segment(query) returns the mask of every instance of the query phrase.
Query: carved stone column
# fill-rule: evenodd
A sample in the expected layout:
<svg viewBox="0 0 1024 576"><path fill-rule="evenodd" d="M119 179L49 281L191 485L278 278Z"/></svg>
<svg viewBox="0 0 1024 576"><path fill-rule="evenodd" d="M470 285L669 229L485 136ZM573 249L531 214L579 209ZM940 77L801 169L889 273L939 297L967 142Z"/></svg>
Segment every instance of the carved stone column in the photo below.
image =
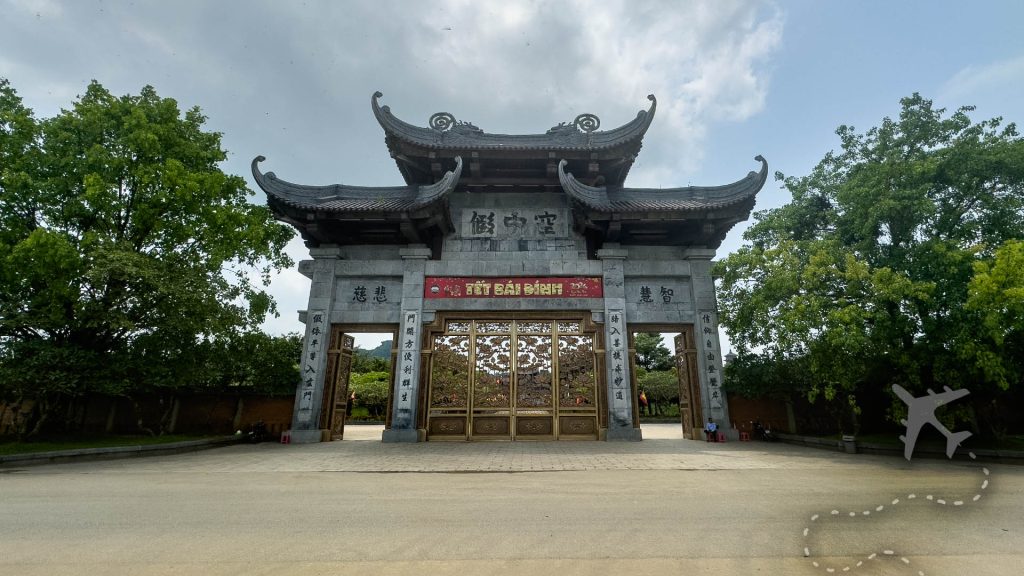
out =
<svg viewBox="0 0 1024 576"><path fill-rule="evenodd" d="M422 320L425 262L431 255L430 249L425 247L411 247L399 251L403 261L403 287L400 328L396 344L398 351L394 373L391 427L384 431L382 438L383 442L416 442L420 440L417 428L417 405L418 401L421 363L421 346Z"/></svg>
<svg viewBox="0 0 1024 576"><path fill-rule="evenodd" d="M718 424L720 430L727 431L732 430L725 393L722 387L722 353L719 336L717 304L711 272L712 265L710 261L714 254L711 250L690 249L687 254L691 264L693 288L697 319L695 325L698 356L699 377L702 396L704 419L711 418Z"/></svg>
<svg viewBox="0 0 1024 576"><path fill-rule="evenodd" d="M608 441L641 440L640 430L633 425L632 394L628 353L628 335L626 331L624 274L623 265L627 252L614 244L606 244L606 248L597 251L597 256L602 262L605 322L605 363L608 405L608 426L606 437Z"/></svg>
<svg viewBox="0 0 1024 576"><path fill-rule="evenodd" d="M300 365L301 379L297 387L290 437L292 443L309 443L321 441L321 424L319 420L325 390L326 352L331 331L329 319L334 297L337 255L315 254L314 260L301 262L299 270L312 280L307 308L304 319L306 328Z"/></svg>

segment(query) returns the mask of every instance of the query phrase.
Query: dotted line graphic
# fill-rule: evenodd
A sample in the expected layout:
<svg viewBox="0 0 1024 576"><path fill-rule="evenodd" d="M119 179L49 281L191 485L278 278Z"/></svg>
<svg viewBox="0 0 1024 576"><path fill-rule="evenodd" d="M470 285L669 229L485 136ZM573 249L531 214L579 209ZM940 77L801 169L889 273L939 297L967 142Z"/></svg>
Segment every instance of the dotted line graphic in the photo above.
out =
<svg viewBox="0 0 1024 576"><path fill-rule="evenodd" d="M813 567L823 569L826 573L849 572L864 565L866 561L871 561L883 557L897 557L896 551L886 549L879 552L873 553L853 564L849 564L840 568L829 566L823 566L819 561L812 561ZM901 502L901 498L894 498L889 505L879 505L872 510L852 511L844 513L837 509L830 510L830 516L866 517L898 506ZM924 499L942 506L950 505L955 507L964 506L965 500L956 500L950 501L927 494ZM978 502L982 497L982 493L988 488L990 471L986 466L981 469L985 477L980 486L980 491L971 498L970 502ZM811 533L811 527L822 517L818 513L810 517L811 524L803 529L803 538L808 538ZM803 557L810 557L812 552L808 544L803 549ZM899 556L899 560L906 565L910 566L910 560L903 556ZM906 496L907 501L917 499L916 493L911 493ZM969 456L972 460L976 460L976 455L970 451ZM918 570L918 576L925 576L925 572Z"/></svg>

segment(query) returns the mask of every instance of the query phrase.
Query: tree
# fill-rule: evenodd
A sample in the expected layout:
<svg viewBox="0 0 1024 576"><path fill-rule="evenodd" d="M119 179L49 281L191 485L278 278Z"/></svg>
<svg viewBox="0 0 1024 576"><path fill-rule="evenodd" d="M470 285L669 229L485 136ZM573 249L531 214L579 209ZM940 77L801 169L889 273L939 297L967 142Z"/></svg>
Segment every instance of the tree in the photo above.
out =
<svg viewBox="0 0 1024 576"><path fill-rule="evenodd" d="M669 349L664 346L661 335L657 333L636 333L634 337L634 343L636 355L636 361L637 365L649 371L659 371L670 370L673 366L672 354Z"/></svg>
<svg viewBox="0 0 1024 576"><path fill-rule="evenodd" d="M61 403L90 392L120 394L177 389L197 378L194 359L215 341L252 330L275 305L263 287L269 282L269 272L292 264L283 249L293 232L275 221L267 208L247 201L251 194L241 177L224 174L218 166L226 157L217 133L202 130L206 119L197 107L182 113L173 99L159 97L151 86L144 87L139 95L114 96L95 81L72 106L55 117L37 121L5 80L0 85L0 373L9 397L34 399L37 407L36 431Z"/></svg>
<svg viewBox="0 0 1024 576"><path fill-rule="evenodd" d="M370 417L374 419L383 419L387 404L390 388L389 371L374 371L363 373L353 373L350 377L350 391L355 394L356 404L367 408Z"/></svg>
<svg viewBox="0 0 1024 576"><path fill-rule="evenodd" d="M301 376L299 362L302 350L302 337L294 332L283 336L273 336L257 331L250 331L222 338L213 343L207 362L203 367L203 376L196 379L197 387L202 386L203 390L249 392L266 395L293 395Z"/></svg>
<svg viewBox="0 0 1024 576"><path fill-rule="evenodd" d="M359 348L353 349L352 362L352 372L357 373L365 373L372 372L387 371L390 363L390 340L380 345L376 350L369 351ZM379 350L386 345L388 346L387 356L381 356L374 354Z"/></svg>
<svg viewBox="0 0 1024 576"><path fill-rule="evenodd" d="M755 214L755 223L744 236L748 244L718 264L723 325L742 354L757 351L765 363L781 366L795 362L804 368L804 393L812 400L820 395L843 409L845 430L856 431L860 394L875 394L897 383L919 394L928 388L969 386L975 403L989 401L998 390L999 378L979 378L978 363L995 365L983 359L965 362L963 345L975 338L982 308L967 306L971 281L1001 248L1024 235L1024 143L1012 123L1002 128L1000 118L973 123L968 106L948 115L917 94L902 100L900 116L862 134L845 125L838 129L842 150L830 153L805 177L775 176L794 197L789 205ZM898 418L902 406L894 400L892 416Z"/></svg>
<svg viewBox="0 0 1024 576"><path fill-rule="evenodd" d="M649 403L649 414L656 415L663 413L664 407L677 404L679 400L679 384L676 369L666 370L650 371L640 368L637 375L638 388L644 392Z"/></svg>

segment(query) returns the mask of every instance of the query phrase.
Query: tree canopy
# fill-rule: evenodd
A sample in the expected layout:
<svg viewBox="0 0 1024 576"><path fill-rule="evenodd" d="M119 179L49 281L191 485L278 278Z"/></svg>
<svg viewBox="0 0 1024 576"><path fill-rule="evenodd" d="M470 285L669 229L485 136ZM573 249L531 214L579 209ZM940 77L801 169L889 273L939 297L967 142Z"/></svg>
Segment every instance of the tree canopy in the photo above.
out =
<svg viewBox="0 0 1024 576"><path fill-rule="evenodd" d="M967 106L949 114L917 94L902 100L899 116L861 134L848 125L838 128L841 150L828 153L806 177L775 176L792 195L790 204L755 214L755 224L743 235L747 245L718 264L722 322L740 353L736 368L730 372L731 387L763 388L767 385L735 381L761 378L774 393L790 391L846 406L847 427L856 428L859 395L900 384L918 395L928 389L969 387L973 406L997 433L992 410L1000 394L1020 385L1024 371L1020 299L1022 287L1020 239L1024 236L1024 143L1013 124L1003 126L1000 118L974 122ZM899 416L901 405L893 401L893 417Z"/></svg>
<svg viewBox="0 0 1024 576"><path fill-rule="evenodd" d="M115 96L94 80L72 106L51 119L36 119L6 80L0 79L0 393L9 399L32 398L44 407L62 398L92 392L121 393L179 387L196 379L194 358L216 341L253 330L275 306L266 289L270 272L292 264L283 249L294 232L274 221L267 207L248 202L252 194L241 177L225 174L218 165L227 158L218 133L204 130L205 117L197 107L182 112L174 99L160 97L149 85L137 95Z"/></svg>
<svg viewBox="0 0 1024 576"><path fill-rule="evenodd" d="M637 365L649 371L661 371L670 370L674 365L671 351L664 345L662 336L658 333L643 333L637 332L634 337L634 342Z"/></svg>

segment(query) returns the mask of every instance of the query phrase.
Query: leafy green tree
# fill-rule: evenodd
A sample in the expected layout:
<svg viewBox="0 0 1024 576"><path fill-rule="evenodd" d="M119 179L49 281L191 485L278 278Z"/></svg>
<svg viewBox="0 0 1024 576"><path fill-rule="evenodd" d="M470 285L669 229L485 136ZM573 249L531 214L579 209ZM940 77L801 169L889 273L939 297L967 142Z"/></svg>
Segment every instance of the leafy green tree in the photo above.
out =
<svg viewBox="0 0 1024 576"><path fill-rule="evenodd" d="M355 373L363 373L387 371L390 363L390 351L387 357L383 357L374 355L373 351L368 351L358 348L353 351L353 358L352 371Z"/></svg>
<svg viewBox="0 0 1024 576"><path fill-rule="evenodd" d="M677 404L679 400L679 388L678 377L675 369L650 371L640 368L637 376L638 388L645 393L649 404L649 414L656 415L662 413L666 407Z"/></svg>
<svg viewBox="0 0 1024 576"><path fill-rule="evenodd" d="M965 361L963 345L974 336L981 309L967 307L969 287L978 265L991 262L1000 247L1024 235L1024 144L1013 124L1002 127L1000 118L973 123L968 106L948 115L917 94L902 100L901 114L862 134L845 125L838 129L842 150L830 153L805 177L777 176L794 198L789 205L755 214L756 222L744 236L748 244L721 262L718 269L723 324L741 352L757 350L766 364L801 366L803 392L812 400L820 396L842 408L844 430L856 431L860 396L898 383L919 394L926 388L971 387L973 401L988 399L1001 384L999 378L979 379L978 363L995 365L981 358ZM738 374L731 385L747 386ZM894 402L893 417L899 416L899 406Z"/></svg>
<svg viewBox="0 0 1024 576"><path fill-rule="evenodd" d="M350 377L349 390L356 395L356 405L366 407L372 419L383 419L386 408L390 387L389 374L386 370L362 373L353 373Z"/></svg>
<svg viewBox="0 0 1024 576"><path fill-rule="evenodd" d="M296 333L280 336L272 336L256 330L217 340L211 348L213 353L207 355L207 362L203 370L205 378L198 377L195 381L215 390L249 392L266 395L293 395L301 376L298 362L302 351L302 337Z"/></svg>
<svg viewBox="0 0 1024 576"><path fill-rule="evenodd" d="M116 97L94 81L71 108L50 119L36 120L5 81L0 83L0 352L0 376L10 397L34 399L38 410L33 428L37 431L64 401L91 392L115 394L168 391L187 386L196 379L196 358L208 351L211 342L253 329L275 305L265 289L271 271L292 264L283 249L293 233L287 226L274 222L268 208L248 202L249 192L242 177L227 175L218 166L226 157L219 134L202 129L206 119L197 107L182 113L173 99L159 97L151 86L137 94Z"/></svg>
<svg viewBox="0 0 1024 576"><path fill-rule="evenodd" d="M634 342L637 365L649 371L665 370L669 370L674 366L671 352L663 343L662 335L655 333L636 333L634 337Z"/></svg>

